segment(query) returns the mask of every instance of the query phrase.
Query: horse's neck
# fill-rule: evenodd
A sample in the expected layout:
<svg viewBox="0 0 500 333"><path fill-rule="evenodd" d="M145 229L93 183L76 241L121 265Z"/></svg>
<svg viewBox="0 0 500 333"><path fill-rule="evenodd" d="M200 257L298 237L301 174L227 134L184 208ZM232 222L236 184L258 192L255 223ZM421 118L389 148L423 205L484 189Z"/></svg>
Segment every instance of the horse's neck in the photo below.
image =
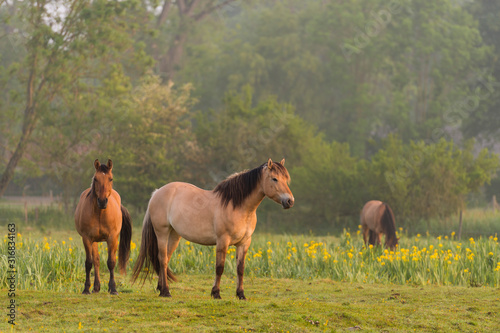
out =
<svg viewBox="0 0 500 333"><path fill-rule="evenodd" d="M244 211L251 212L252 212L256 211L258 207L263 200L265 196L265 195L261 187L262 186L256 186L256 187L250 195L246 198L241 207Z"/></svg>

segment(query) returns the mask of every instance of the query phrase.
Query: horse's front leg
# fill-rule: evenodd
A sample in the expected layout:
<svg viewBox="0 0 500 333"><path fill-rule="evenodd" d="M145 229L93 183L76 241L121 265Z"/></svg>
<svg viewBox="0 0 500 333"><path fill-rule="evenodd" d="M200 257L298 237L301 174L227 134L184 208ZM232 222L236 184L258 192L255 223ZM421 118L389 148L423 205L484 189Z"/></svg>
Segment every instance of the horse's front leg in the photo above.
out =
<svg viewBox="0 0 500 333"><path fill-rule="evenodd" d="M248 240L241 244L237 246L236 256L237 264L237 272L238 280L236 293L237 297L241 300L245 300L246 298L244 294L243 285L243 281L245 261L246 254L251 243L251 238L248 239Z"/></svg>
<svg viewBox="0 0 500 333"><path fill-rule="evenodd" d="M92 245L92 251L94 270L94 280L93 293L96 293L100 291L100 275L99 271L100 265L100 259L98 251L98 244L99 243L95 242Z"/></svg>
<svg viewBox="0 0 500 333"><path fill-rule="evenodd" d="M82 236L82 240L84 245L86 256L85 265L86 277L82 294L90 294L90 274L92 267L93 263L92 252L92 244L90 240Z"/></svg>
<svg viewBox="0 0 500 333"><path fill-rule="evenodd" d="M224 271L225 261L227 250L229 245L228 241L222 239L218 239L216 247L216 275L213 287L211 291L211 296L215 299L221 299L220 294L220 285L221 277Z"/></svg>
<svg viewBox="0 0 500 333"><path fill-rule="evenodd" d="M111 295L117 295L118 293L116 289L116 286L114 274L114 269L116 265L116 254L118 246L118 237L116 234L116 237L110 237L107 242L108 246L108 254L107 265L110 275L108 287L108 291L109 291Z"/></svg>
<svg viewBox="0 0 500 333"><path fill-rule="evenodd" d="M368 243L369 239L369 235L370 231L368 227L367 226L363 224L362 226L363 238L366 248L369 244Z"/></svg>

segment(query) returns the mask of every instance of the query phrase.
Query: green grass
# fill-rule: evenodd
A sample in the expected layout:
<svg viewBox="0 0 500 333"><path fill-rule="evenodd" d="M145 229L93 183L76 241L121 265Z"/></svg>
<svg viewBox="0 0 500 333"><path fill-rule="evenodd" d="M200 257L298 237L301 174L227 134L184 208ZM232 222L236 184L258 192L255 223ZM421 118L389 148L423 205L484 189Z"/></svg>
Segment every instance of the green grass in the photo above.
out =
<svg viewBox="0 0 500 333"><path fill-rule="evenodd" d="M389 251L379 247L365 248L360 234L344 232L341 237L325 236L326 237L255 234L246 258L245 275L251 278L288 278L305 280L324 279L346 282L422 285L449 285L478 287L483 286L500 287L500 245L496 235L484 238L456 241L453 234L435 237L418 235L413 237L402 235L400 241L400 247L394 251ZM83 282L85 256L80 236L75 232L56 232L48 236L18 234L16 242L16 256L19 288L27 290L79 291ZM215 248L197 245L182 239L170 262L171 269L178 274L210 274L214 272ZM226 259L226 273L236 275L235 247L230 247ZM134 264L139 252L140 233L136 231L131 246L132 250L128 272ZM101 271L106 271L107 248L105 243L99 243L101 259ZM7 270L0 271L0 287L7 287ZM0 265L7 266L7 256L3 255L0 259ZM5 235L1 246L7 251L7 239Z"/></svg>
<svg viewBox="0 0 500 333"><path fill-rule="evenodd" d="M209 297L213 275L179 274L180 281L171 285L172 299L159 298L149 282L141 289L138 285L130 286L123 276L118 277L120 295L112 296L102 291L98 294L82 295L76 292L32 291L20 290L16 299L18 305L16 323L14 330L4 321L0 323L0 332L30 332L149 332L153 331L180 332L343 332L358 326L364 331L411 332L494 332L500 330L500 290L493 288L440 287L436 286L415 287L409 286L336 282L329 279L315 279L308 281L295 279L247 278L246 285L247 301L238 301L235 296L235 279L230 273L223 276L221 288L222 300L214 300ZM1 289L2 296L7 290ZM1 298L4 305L7 299Z"/></svg>
<svg viewBox="0 0 500 333"><path fill-rule="evenodd" d="M234 247L228 250L225 270L221 286L222 301L212 300L209 295L214 275L215 248L201 246L182 240L171 261L171 267L181 281L171 284L172 299L160 299L155 291L157 277L147 281L143 287L130 283L130 270L137 257L140 243L140 231L135 228L131 256L126 276L117 275L118 298L106 294L109 273L106 267L106 243L100 243L102 292L97 295L81 296L84 280L84 252L80 236L74 231L54 231L42 233L37 229L19 230L16 236L16 258L17 280L16 301L18 305L15 331L79 331L79 324L83 331L181 331L263 331L267 332L342 331L359 325L364 331L445 331L490 332L500 330L500 246L496 235L457 241L454 234L437 236L425 235L411 235L400 229L400 247L392 252L379 247L365 248L358 231L344 232L339 236L285 235L255 234L247 258L245 270L245 292L249 302L238 301L235 296L236 271ZM7 304L7 270L0 270L0 299L4 308ZM0 266L6 267L8 237L4 237L0 259ZM5 316L0 323L0 332L11 331Z"/></svg>

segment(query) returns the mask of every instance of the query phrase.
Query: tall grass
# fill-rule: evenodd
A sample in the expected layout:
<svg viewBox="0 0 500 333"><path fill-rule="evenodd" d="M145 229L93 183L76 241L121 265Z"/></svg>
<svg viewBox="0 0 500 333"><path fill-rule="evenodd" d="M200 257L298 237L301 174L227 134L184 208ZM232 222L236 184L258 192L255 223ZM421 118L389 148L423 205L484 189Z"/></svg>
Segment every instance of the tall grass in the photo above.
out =
<svg viewBox="0 0 500 333"><path fill-rule="evenodd" d="M287 278L307 280L323 278L349 282L395 284L428 285L488 286L493 287L500 287L500 247L497 235L459 241L455 240L455 233L436 237L425 235L408 236L400 229L400 245L394 252L378 247L365 247L359 232L352 234L344 230L341 237L287 236L256 234L246 257L245 274L247 278L258 277ZM79 238L53 239L49 237L31 238L18 234L16 244L16 260L18 290L47 290L80 292L83 287L85 254ZM182 240L169 265L176 274L214 274L215 248L202 246ZM225 274L232 277L236 276L235 247L230 247L227 254ZM101 283L107 284L107 269L106 264L107 252L106 243L100 243L99 248L101 259ZM131 255L128 271L137 258L139 248L137 239L131 243ZM0 257L0 265L5 268L7 264L6 248L7 240L5 236L2 253ZM0 273L0 286L4 289L7 285L7 272L3 269ZM130 284L128 278L120 278L122 289Z"/></svg>

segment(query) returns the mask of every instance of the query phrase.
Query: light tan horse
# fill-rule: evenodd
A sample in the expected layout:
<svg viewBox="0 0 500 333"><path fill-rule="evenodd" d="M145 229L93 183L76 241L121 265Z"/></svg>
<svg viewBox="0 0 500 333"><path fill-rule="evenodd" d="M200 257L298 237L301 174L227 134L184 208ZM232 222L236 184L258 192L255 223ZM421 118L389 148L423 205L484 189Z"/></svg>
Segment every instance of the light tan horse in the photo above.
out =
<svg viewBox="0 0 500 333"><path fill-rule="evenodd" d="M134 268L133 278L134 282L145 265L148 269L145 274L145 279L152 265L159 277L158 288L161 297L170 297L167 279L176 280L168 266L169 261L181 238L199 244L216 246L216 276L210 296L220 300L220 282L223 272L228 246L236 246L237 273L238 279L236 294L239 299L245 299L243 287L243 279L245 258L257 220L256 211L263 199L267 196L287 209L293 206L294 198L287 184L291 179L284 165L284 159L279 163L275 163L269 158L268 162L252 170L239 173L231 176L217 185L213 191L204 190L187 183L178 182L170 183L155 191L150 200L143 224L142 239L139 255Z"/></svg>
<svg viewBox="0 0 500 333"><path fill-rule="evenodd" d="M75 228L82 237L86 255L85 267L86 271L86 277L83 294L90 294L90 272L93 264L94 268L94 281L93 292L100 292L99 263L98 242L107 241L108 255L107 266L110 272L109 291L113 296L117 294L114 276L114 270L116 263L116 252L119 245L119 264L121 273L124 274L129 257L132 231L131 218L126 208L121 205L121 199L119 195L112 187L113 178L112 169L112 161L108 160L107 165L102 164L96 159L94 163L95 173L92 180L91 188L85 190L81 195L75 213ZM120 235L120 244L117 240Z"/></svg>
<svg viewBox="0 0 500 333"><path fill-rule="evenodd" d="M360 217L365 245L371 244L373 245L377 245L381 244L381 240L382 234L385 234L385 246L394 249L398 244L398 239L395 232L395 221L393 213L391 209L387 204L377 200L373 200L366 203L363 208Z"/></svg>

